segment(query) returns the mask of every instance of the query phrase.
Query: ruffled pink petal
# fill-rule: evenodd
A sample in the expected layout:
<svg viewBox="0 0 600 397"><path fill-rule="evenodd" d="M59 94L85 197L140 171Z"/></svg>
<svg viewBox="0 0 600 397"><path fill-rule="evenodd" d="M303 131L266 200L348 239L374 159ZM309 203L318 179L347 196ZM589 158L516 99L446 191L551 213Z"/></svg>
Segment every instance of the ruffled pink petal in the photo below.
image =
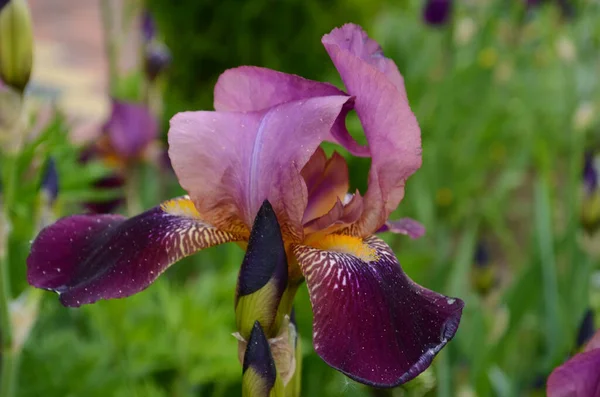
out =
<svg viewBox="0 0 600 397"><path fill-rule="evenodd" d="M219 77L214 90L214 106L216 111L229 111L242 112L261 111L282 103L322 96L328 96L347 95L342 91L330 84L306 79L299 76L284 73L265 68L249 66L244 66L227 70ZM352 103L348 102L332 127L331 133L325 140L338 143L343 146L351 153L357 156L366 157L370 155L368 147L360 145L351 137L346 128L345 123L346 114L352 109Z"/></svg>
<svg viewBox="0 0 600 397"><path fill-rule="evenodd" d="M378 44L369 38L358 25L348 24L324 36L322 42L340 74L349 94L355 97L355 109L361 122L369 144L372 160L368 189L365 198L365 211L357 224L349 232L356 235L369 235L381 227L403 198L405 181L421 166L421 145L420 130L415 117L409 106L402 78L393 62L384 57Z"/></svg>
<svg viewBox="0 0 600 397"><path fill-rule="evenodd" d="M229 231L231 225L235 225L234 230L245 225L247 230L265 198L271 203L285 232L291 234L293 239L302 238L302 220L307 201L307 191L300 172L322 141L328 136L333 124L349 99L347 96L328 96L288 102L260 112L237 113L229 112L190 112L180 113L173 117L169 134L169 155L180 183L189 193L200 213L214 225Z"/></svg>
<svg viewBox="0 0 600 397"><path fill-rule="evenodd" d="M336 203L344 198L349 188L349 176L347 163L343 157L335 152L332 157L328 159L319 178L309 186L307 183L308 195L308 201L303 218L303 223L307 222L323 215L333 208Z"/></svg>
<svg viewBox="0 0 600 397"><path fill-rule="evenodd" d="M410 218L402 218L394 221L388 220L376 233L386 232L390 232L398 234L404 234L409 236L410 238L415 239L422 237L425 233L425 227L420 223Z"/></svg>

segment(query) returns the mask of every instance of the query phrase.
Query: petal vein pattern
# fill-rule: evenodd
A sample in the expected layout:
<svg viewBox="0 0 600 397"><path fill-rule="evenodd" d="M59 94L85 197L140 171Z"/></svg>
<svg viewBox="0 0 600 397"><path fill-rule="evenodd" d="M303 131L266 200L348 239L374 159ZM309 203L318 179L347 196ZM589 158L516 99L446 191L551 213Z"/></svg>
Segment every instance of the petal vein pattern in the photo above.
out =
<svg viewBox="0 0 600 397"><path fill-rule="evenodd" d="M201 220L188 197L182 197L164 203L130 219L117 215L77 215L64 218L43 230L33 243L27 262L29 283L34 286L55 291L60 294L61 303L67 306L77 306L94 302L100 299L122 298L136 293L146 288L173 263L204 248L231 241L241 241L242 237L219 230Z"/></svg>
<svg viewBox="0 0 600 397"><path fill-rule="evenodd" d="M328 364L360 382L380 387L392 387L406 382L425 370L439 351L456 333L464 304L461 300L444 296L419 286L405 275L390 248L380 239L372 236L363 240L348 236L340 236L344 239L355 238L355 247L346 240L329 250L305 246L295 246L294 252L307 282L314 315L313 335L315 350Z"/></svg>

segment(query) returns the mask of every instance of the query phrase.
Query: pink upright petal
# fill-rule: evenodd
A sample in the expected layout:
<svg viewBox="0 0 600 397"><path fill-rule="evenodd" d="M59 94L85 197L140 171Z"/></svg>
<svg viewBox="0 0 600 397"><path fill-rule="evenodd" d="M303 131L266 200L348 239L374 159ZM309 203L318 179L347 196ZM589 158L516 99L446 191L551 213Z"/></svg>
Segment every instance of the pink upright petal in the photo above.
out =
<svg viewBox="0 0 600 397"><path fill-rule="evenodd" d="M385 223L390 213L394 210L403 198L405 181L421 166L421 145L420 130L415 117L409 106L402 78L393 62L383 56L381 49L359 26L348 24L324 36L322 42L340 74L349 94L355 97L355 109L362 124L370 148L372 163L369 178L368 190L365 196L365 211L359 221L350 232L359 235L367 235L374 232Z"/></svg>
<svg viewBox="0 0 600 397"><path fill-rule="evenodd" d="M228 225L244 226L248 229L263 201L267 198L275 210L285 233L291 234L293 239L302 237L302 218L307 202L307 191L300 172L322 141L328 136L332 126L349 99L347 96L327 96L289 102L262 111L242 113L224 112L192 112L180 113L173 117L169 134L169 153L175 171L183 188L188 191L201 214L213 224L229 230Z"/></svg>
<svg viewBox="0 0 600 397"><path fill-rule="evenodd" d="M237 68L226 70L219 78L214 90L214 106L216 111L233 111L240 112L261 111L280 104L303 99L322 96L347 95L342 91L330 84L306 79L299 76L280 72L265 68L249 66L242 66ZM346 114L352 109L352 103L349 102L332 127L331 134L325 140L338 143L343 146L351 153L357 156L368 157L370 153L368 147L360 145L351 137L346 128L345 123Z"/></svg>

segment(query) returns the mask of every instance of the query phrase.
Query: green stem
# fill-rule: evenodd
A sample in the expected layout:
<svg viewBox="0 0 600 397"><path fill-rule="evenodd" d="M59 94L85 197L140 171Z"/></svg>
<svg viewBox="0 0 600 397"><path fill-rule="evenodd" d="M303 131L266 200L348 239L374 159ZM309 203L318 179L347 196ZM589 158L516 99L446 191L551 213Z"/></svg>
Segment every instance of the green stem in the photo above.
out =
<svg viewBox="0 0 600 397"><path fill-rule="evenodd" d="M8 154L3 157L3 165L4 197L0 198L2 202L2 210L0 213L0 330L2 345L0 350L2 358L2 369L0 381L1 392L0 397L10 397L14 394L15 384L15 380L18 369L18 358L13 350L13 331L11 319L10 304L12 296L10 282L10 270L9 239L11 226L10 217L10 209L13 201L16 178L16 157Z"/></svg>
<svg viewBox="0 0 600 397"><path fill-rule="evenodd" d="M140 182L141 170L139 166L133 165L129 165L127 171L126 177L125 192L126 204L128 216L134 216L142 212L143 207L140 198Z"/></svg>
<svg viewBox="0 0 600 397"><path fill-rule="evenodd" d="M0 390L0 397L11 397L15 395L20 358L20 352L9 350L2 353L2 366Z"/></svg>
<svg viewBox="0 0 600 397"><path fill-rule="evenodd" d="M112 8L109 0L101 0L101 12L103 29L105 46L105 50L108 62L109 76L110 94L113 95L115 94L118 75L118 66L117 62L119 50L117 41L115 39L114 29Z"/></svg>

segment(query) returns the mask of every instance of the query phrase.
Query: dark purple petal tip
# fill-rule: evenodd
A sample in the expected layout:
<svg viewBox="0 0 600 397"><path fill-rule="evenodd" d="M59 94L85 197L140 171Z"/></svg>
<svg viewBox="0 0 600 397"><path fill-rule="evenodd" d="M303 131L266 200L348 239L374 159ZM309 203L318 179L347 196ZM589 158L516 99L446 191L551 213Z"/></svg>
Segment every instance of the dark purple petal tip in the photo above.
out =
<svg viewBox="0 0 600 397"><path fill-rule="evenodd" d="M267 284L271 279L275 280L281 295L285 289L288 277L286 253L279 224L275 213L270 203L266 199L257 213L249 239L247 250L240 270L238 282L238 297L248 295L257 291Z"/></svg>
<svg viewBox="0 0 600 397"><path fill-rule="evenodd" d="M0 11L11 1L9 0L0 0Z"/></svg>
<svg viewBox="0 0 600 397"><path fill-rule="evenodd" d="M460 299L447 297L419 286L406 276L390 248L381 240L376 237L370 237L364 240L356 240L356 252L346 253L316 249L309 247L296 247L295 253L306 278L314 314L313 335L315 351L330 365L357 381L377 387L394 387L409 381L428 368L436 354L453 338L458 328L464 304Z"/></svg>
<svg viewBox="0 0 600 397"><path fill-rule="evenodd" d="M122 298L139 292L147 287L174 262L203 248L230 241L241 240L238 236L220 231L204 223L198 218L193 205L186 197L170 200L139 215L128 219L119 215L77 215L64 218L42 230L33 243L27 262L28 283L36 287L57 292L63 305L76 307L103 299Z"/></svg>
<svg viewBox="0 0 600 397"><path fill-rule="evenodd" d="M595 325L594 312L592 309L588 309L585 313L581 322L576 340L576 344L577 348L579 348L586 344L594 335L596 330Z"/></svg>
<svg viewBox="0 0 600 397"><path fill-rule="evenodd" d="M269 391L274 385L276 380L277 374L272 354L266 337L259 322L256 321L252 329L245 353L243 363L243 374L250 368L252 368L265 384L264 388Z"/></svg>

